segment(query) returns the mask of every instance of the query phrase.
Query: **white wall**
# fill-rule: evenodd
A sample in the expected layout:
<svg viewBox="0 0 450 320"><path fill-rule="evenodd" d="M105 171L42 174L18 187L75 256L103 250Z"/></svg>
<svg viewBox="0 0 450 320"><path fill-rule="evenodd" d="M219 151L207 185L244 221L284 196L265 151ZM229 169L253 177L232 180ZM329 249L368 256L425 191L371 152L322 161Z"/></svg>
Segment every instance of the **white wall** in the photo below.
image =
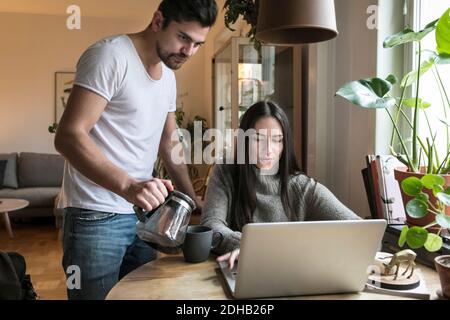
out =
<svg viewBox="0 0 450 320"><path fill-rule="evenodd" d="M377 30L368 30L366 23L369 16L366 12L369 5L377 4L376 0L337 0L336 5L336 11L339 34L337 38L329 42L310 46L310 110L309 143L312 147L308 156L309 162L313 161L312 171L307 172L330 188L333 193L344 203L362 217L370 215L367 199L360 170L365 166L365 155L373 153L375 144L375 112L368 110L363 110L348 103L340 97L333 97L338 88L345 83L352 80L375 76L377 64Z"/></svg>
<svg viewBox="0 0 450 320"><path fill-rule="evenodd" d="M147 25L149 21L142 21L106 18L83 18L81 30L67 30L66 25L66 16L11 13L0 13L0 37L1 41L0 60L0 152L29 151L54 153L53 140L54 136L47 131L48 125L54 122L54 72L59 71L73 71L80 55L90 44L105 36L118 33L139 31Z"/></svg>
<svg viewBox="0 0 450 320"><path fill-rule="evenodd" d="M61 15L65 14L68 7L72 5L76 5L80 8L83 17L112 17L132 20L147 19L160 2L160 0L75 0L0 0L0 12L19 13L27 13L51 15Z"/></svg>
<svg viewBox="0 0 450 320"><path fill-rule="evenodd" d="M178 92L178 107L182 106L187 118L193 119L197 114L207 119L209 127L213 127L213 115L212 111L213 107L212 86L212 58L215 53L226 40L234 34L226 28L224 24L224 15L223 6L224 0L216 0L219 10L218 16L215 24L211 29L207 37L206 42L196 54L181 68L176 72ZM239 29L240 25L238 21L236 28ZM235 31L234 35L238 34Z"/></svg>
<svg viewBox="0 0 450 320"><path fill-rule="evenodd" d="M102 38L114 34L136 32L143 30L149 22L160 0L143 1L135 0L126 4L130 6L130 11L124 10L122 1L96 0L92 1L80 0L82 19L81 30L68 30L65 25L68 15L64 12L70 1L53 2L38 0L23 2L0 0L0 36L2 40L0 54L0 152L30 151L55 153L53 142L54 135L48 133L48 126L54 122L54 72L59 71L75 71L76 62L81 54L89 45ZM204 116L211 125L211 58L214 52L215 34L224 30L222 6L224 0L218 0L220 15L211 31L206 44L176 73L178 92L178 106L182 105L187 117L192 118L196 115ZM130 19L124 19L125 11L129 12Z"/></svg>
<svg viewBox="0 0 450 320"><path fill-rule="evenodd" d="M209 116L207 104L205 104L203 92L205 84L205 50L202 48L184 65L180 69L175 72L177 81L177 107L182 108L185 113L185 117L186 121L194 118L194 116L198 115L208 119Z"/></svg>
<svg viewBox="0 0 450 320"><path fill-rule="evenodd" d="M399 46L387 49L383 48L383 42L385 38L404 29L403 5L403 1L379 0L379 12L383 14L379 15L377 66L377 76L381 78L386 78L391 72L401 80L403 73L404 65L397 61L401 61L404 55L404 46ZM376 110L376 142L375 149L377 154L389 154L390 150L388 148L393 126L385 110ZM396 95L401 96L401 91L397 89Z"/></svg>

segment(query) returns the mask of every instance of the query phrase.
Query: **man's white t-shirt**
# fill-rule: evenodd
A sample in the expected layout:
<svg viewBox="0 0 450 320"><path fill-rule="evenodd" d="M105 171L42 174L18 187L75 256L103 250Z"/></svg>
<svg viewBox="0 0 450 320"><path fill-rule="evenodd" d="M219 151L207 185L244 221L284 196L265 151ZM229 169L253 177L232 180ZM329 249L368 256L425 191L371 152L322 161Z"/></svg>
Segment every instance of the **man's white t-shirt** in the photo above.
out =
<svg viewBox="0 0 450 320"><path fill-rule="evenodd" d="M158 80L152 79L143 64L130 38L126 35L116 35L99 41L88 48L78 61L74 84L90 90L105 98L108 102L106 107L100 118L91 131L90 136L102 153L114 164L139 181L151 180L153 167L157 156L162 132L164 127L168 112L174 112L176 108L176 84L174 72L162 63L162 77ZM58 208L75 207L100 211L128 214L133 213L132 204L116 194L96 184L81 174L66 161L64 169L64 175Z"/></svg>

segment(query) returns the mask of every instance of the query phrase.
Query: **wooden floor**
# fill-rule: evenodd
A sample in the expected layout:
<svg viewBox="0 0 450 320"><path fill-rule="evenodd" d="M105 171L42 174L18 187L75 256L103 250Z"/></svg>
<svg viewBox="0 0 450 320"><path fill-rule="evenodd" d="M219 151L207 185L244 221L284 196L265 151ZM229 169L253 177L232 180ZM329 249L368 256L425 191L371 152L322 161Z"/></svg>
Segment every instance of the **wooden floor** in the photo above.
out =
<svg viewBox="0 0 450 320"><path fill-rule="evenodd" d="M15 237L12 239L8 236L4 225L2 219L0 219L0 251L7 252L18 252L24 256L27 266L27 274L30 274L31 280L40 300L67 300L65 277L61 263L62 259L62 243L58 241L58 231L51 222L34 221L26 223L14 223L12 220L12 227ZM189 224L200 224L200 215L193 215Z"/></svg>
<svg viewBox="0 0 450 320"><path fill-rule="evenodd" d="M58 239L58 230L50 223L43 224L42 222L37 224L27 223L13 224L14 239L10 239L7 233L3 223L0 223L0 251L9 252L18 252L24 256L27 266L27 273L31 275L31 280L40 300L67 300L65 276L61 265L62 255L62 246Z"/></svg>

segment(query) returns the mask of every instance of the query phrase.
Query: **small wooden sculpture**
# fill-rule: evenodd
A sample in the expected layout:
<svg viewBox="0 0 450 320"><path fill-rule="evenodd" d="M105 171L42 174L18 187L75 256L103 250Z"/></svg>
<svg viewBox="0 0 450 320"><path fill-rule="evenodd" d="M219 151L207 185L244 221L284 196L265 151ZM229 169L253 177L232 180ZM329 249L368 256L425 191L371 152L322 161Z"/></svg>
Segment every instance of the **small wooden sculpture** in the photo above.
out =
<svg viewBox="0 0 450 320"><path fill-rule="evenodd" d="M396 268L395 276L393 280L397 280L399 270L401 264L407 264L407 268L405 270L402 274L403 277L408 271L411 267L411 271L407 278L407 279L411 278L414 272L415 267L415 263L414 261L416 257L416 253L409 249L405 249L394 254L388 264L384 263L385 269L384 276L389 275L395 266Z"/></svg>

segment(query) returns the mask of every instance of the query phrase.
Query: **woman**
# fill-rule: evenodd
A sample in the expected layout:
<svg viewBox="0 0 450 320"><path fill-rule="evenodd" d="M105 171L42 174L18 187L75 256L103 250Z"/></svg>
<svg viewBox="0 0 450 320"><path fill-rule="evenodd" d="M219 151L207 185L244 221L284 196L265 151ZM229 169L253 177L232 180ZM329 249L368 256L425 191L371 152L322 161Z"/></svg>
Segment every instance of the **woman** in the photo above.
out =
<svg viewBox="0 0 450 320"><path fill-rule="evenodd" d="M227 260L231 269L239 254L241 231L244 225L251 222L275 222L317 220L356 220L360 218L344 205L324 186L300 172L294 152L292 138L288 120L283 110L274 103L265 101L253 104L242 117L240 127L246 134L247 138L242 149L237 148L234 164L216 165L209 180L201 219L201 223L222 234L222 240L214 251L219 254L218 261ZM245 160L240 162L239 150L245 150Z"/></svg>

